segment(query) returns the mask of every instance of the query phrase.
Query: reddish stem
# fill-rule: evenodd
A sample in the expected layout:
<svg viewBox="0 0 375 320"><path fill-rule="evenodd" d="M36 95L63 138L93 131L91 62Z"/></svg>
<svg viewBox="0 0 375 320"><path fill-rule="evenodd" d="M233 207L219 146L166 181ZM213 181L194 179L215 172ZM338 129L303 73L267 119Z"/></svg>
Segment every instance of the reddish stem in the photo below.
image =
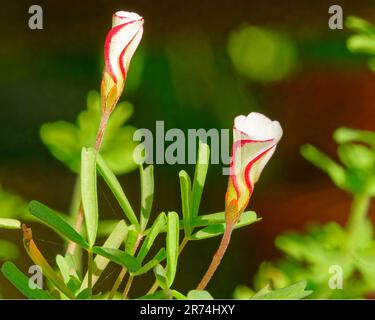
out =
<svg viewBox="0 0 375 320"><path fill-rule="evenodd" d="M204 290L207 285L211 279L218 267L228 247L233 229L234 224L231 224L227 223L226 226L221 242L218 249L213 257L213 258L209 267L197 288L197 290Z"/></svg>

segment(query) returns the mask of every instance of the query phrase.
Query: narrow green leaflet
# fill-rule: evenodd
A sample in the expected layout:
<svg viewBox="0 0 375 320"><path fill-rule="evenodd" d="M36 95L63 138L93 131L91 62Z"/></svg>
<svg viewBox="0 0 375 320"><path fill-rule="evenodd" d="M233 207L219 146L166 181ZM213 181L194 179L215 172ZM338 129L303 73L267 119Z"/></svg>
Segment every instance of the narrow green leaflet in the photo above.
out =
<svg viewBox="0 0 375 320"><path fill-rule="evenodd" d="M185 300L188 298L185 295L180 292L176 290L170 290L170 292L172 295L172 296L178 300Z"/></svg>
<svg viewBox="0 0 375 320"><path fill-rule="evenodd" d="M92 296L92 289L88 288L84 289L76 296L76 299L81 300L87 300L91 298Z"/></svg>
<svg viewBox="0 0 375 320"><path fill-rule="evenodd" d="M152 259L141 267L137 272L131 274L134 276L138 276L147 273L147 272L155 267L162 261L166 258L166 250L163 248L158 251L158 253Z"/></svg>
<svg viewBox="0 0 375 320"><path fill-rule="evenodd" d="M152 164L145 169L141 165L140 167L141 189L141 220L140 218L141 230L145 230L151 213L153 201L154 193L154 168Z"/></svg>
<svg viewBox="0 0 375 320"><path fill-rule="evenodd" d="M136 259L130 255L123 251L116 249L107 248L101 247L94 247L92 251L96 254L100 255L119 265L128 269L130 273L134 273L138 271L140 269L140 265Z"/></svg>
<svg viewBox="0 0 375 320"><path fill-rule="evenodd" d="M208 291L202 290L192 290L188 292L187 299L190 300L212 300L214 299Z"/></svg>
<svg viewBox="0 0 375 320"><path fill-rule="evenodd" d="M98 207L97 196L96 161L96 151L92 148L82 148L81 173L81 187L82 201L84 213L88 242L91 248L94 246L96 238L98 226Z"/></svg>
<svg viewBox="0 0 375 320"><path fill-rule="evenodd" d="M21 227L21 222L15 219L4 218L0 218L0 228L7 229L20 229Z"/></svg>
<svg viewBox="0 0 375 320"><path fill-rule="evenodd" d="M37 201L31 201L29 204L29 210L32 215L36 217L49 226L54 230L63 236L72 241L76 243L87 250L89 247L88 243L84 240L82 236L78 233L65 221L54 211L46 206Z"/></svg>
<svg viewBox="0 0 375 320"><path fill-rule="evenodd" d="M191 183L190 178L187 173L183 170L179 173L180 182L181 198L182 205L183 221L185 235L188 239L189 238L192 232L192 222L193 216L192 218L191 201Z"/></svg>
<svg viewBox="0 0 375 320"><path fill-rule="evenodd" d="M345 21L346 27L352 30L357 32L362 33L369 35L375 35L375 29L373 25L367 21L361 18L354 16L348 16Z"/></svg>
<svg viewBox="0 0 375 320"><path fill-rule="evenodd" d="M167 278L165 269L159 264L154 268L154 273L159 286L163 289L167 289L168 287L168 280Z"/></svg>
<svg viewBox="0 0 375 320"><path fill-rule="evenodd" d="M135 225L138 230L140 227L139 223L135 214L117 178L109 168L101 156L98 154L96 159L97 163L98 171L105 181L113 193L117 200L124 213L131 223L131 224Z"/></svg>
<svg viewBox="0 0 375 320"><path fill-rule="evenodd" d="M250 300L291 300L302 299L311 294L313 292L306 290L306 281L302 281L295 284L282 289L274 290L269 290L268 286L264 288L254 295Z"/></svg>
<svg viewBox="0 0 375 320"><path fill-rule="evenodd" d="M2 266L1 270L4 276L24 295L29 299L55 299L47 291L40 289L34 289L30 288L29 283L29 278L24 274L11 262L5 262Z"/></svg>
<svg viewBox="0 0 375 320"><path fill-rule="evenodd" d="M193 184L192 189L192 203L191 208L192 212L192 216L195 217L198 215L199 208L202 195L209 164L210 152L209 145L200 141L199 143L198 156L198 160L196 166Z"/></svg>
<svg viewBox="0 0 375 320"><path fill-rule="evenodd" d="M106 240L103 245L104 248L118 249L126 238L128 233L128 229L123 219L117 223L117 224L110 235ZM92 284L95 285L102 273L108 265L110 261L109 259L104 257L100 255L97 255L94 260L94 268L92 278ZM83 281L81 286L81 290L88 287L88 274L86 274Z"/></svg>
<svg viewBox="0 0 375 320"><path fill-rule="evenodd" d="M191 239L194 240L199 240L214 237L223 234L223 233L225 229L225 224L224 222L222 223L214 224L210 224L206 227L203 228L192 235ZM236 229L239 228L249 225L256 222L260 220L257 216L255 212L249 211L243 213L240 219L237 223L234 228ZM215 219L217 218L216 216Z"/></svg>
<svg viewBox="0 0 375 320"><path fill-rule="evenodd" d="M171 286L174 280L177 269L177 265L179 250L179 218L177 212L169 212L167 220L167 230L166 243L167 257L166 274L168 287L172 287Z"/></svg>
<svg viewBox="0 0 375 320"><path fill-rule="evenodd" d="M159 214L159 215L155 220L144 241L141 247L137 256L138 263L142 263L143 259L144 259L151 248L155 240L159 233L163 232L162 231L165 227L167 219L165 213L163 212Z"/></svg>
<svg viewBox="0 0 375 320"><path fill-rule="evenodd" d="M65 283L68 283L70 279L70 267L63 256L61 255L57 255L56 258L56 263L59 268L61 274L63 278Z"/></svg>
<svg viewBox="0 0 375 320"><path fill-rule="evenodd" d="M138 236L139 236L138 232L134 230L129 230L126 238L125 245L125 252L133 256L135 252L135 248L138 240Z"/></svg>
<svg viewBox="0 0 375 320"><path fill-rule="evenodd" d="M375 147L375 132L369 131L351 129L351 128L342 127L335 130L335 131L333 135L334 140L338 143L361 142L368 144L374 147Z"/></svg>

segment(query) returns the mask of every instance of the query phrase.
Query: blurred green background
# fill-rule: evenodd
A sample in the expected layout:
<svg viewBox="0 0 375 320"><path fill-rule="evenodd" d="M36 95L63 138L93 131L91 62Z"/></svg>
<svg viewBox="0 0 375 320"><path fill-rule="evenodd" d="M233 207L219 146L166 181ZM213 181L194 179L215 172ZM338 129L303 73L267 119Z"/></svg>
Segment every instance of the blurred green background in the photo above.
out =
<svg viewBox="0 0 375 320"><path fill-rule="evenodd" d="M336 147L330 136L335 128L343 126L375 131L375 76L367 67L366 58L348 53L345 42L350 33L346 30L329 30L328 25L330 1L264 1L238 0L177 2L170 0L148 1L112 1L98 0L87 2L70 1L38 2L4 0L0 14L0 111L0 183L3 189L27 200L37 199L62 212L68 212L76 176L51 156L39 137L39 128L45 122L58 120L75 121L77 114L85 109L87 92L99 88L103 63L103 42L111 24L111 14L118 10L135 11L145 18L144 37L131 65L123 99L134 106L134 116L127 122L136 127L155 130L155 120L164 120L166 128L231 128L235 115L258 111L281 122L285 135L257 186L249 207L264 219L260 222L235 232L231 245L218 272L208 288L216 298L229 297L237 284L252 285L254 275L261 261L279 257L274 245L275 236L282 231L301 228L309 221L345 221L351 198L331 185L328 178L299 155L299 147L305 143L312 143L334 156ZM179 262L176 289L186 290L195 287L206 269L219 240L215 238L198 243L190 242ZM155 169L156 187L154 215L163 210L180 210L178 171L184 168L191 174L194 167L157 165ZM223 211L227 177L222 176L220 165L211 165L201 206L203 213ZM58 236L39 224L31 223L37 243L52 260L55 254L63 252L63 246ZM375 3L371 1L349 1L334 1L343 7L344 15L356 15L375 22ZM123 218L103 183L99 185L102 216L109 219ZM135 209L139 207L139 181L137 171L119 178ZM0 231L0 238L11 240L22 249L16 261L22 271L27 271L30 261L23 250L21 232ZM44 30L28 29L28 7L33 4L41 5L44 12ZM0 275L2 297L20 297L19 293ZM136 283L135 294L149 287L152 281L151 276L148 283ZM115 273L108 275L112 284Z"/></svg>

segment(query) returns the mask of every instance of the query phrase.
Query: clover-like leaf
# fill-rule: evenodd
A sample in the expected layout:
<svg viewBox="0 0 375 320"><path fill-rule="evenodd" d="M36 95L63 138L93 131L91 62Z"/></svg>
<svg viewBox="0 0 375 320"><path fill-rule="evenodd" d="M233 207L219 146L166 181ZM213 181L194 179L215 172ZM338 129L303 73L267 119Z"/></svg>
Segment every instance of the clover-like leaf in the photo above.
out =
<svg viewBox="0 0 375 320"><path fill-rule="evenodd" d="M43 124L40 130L40 135L43 142L51 152L53 156L63 163L71 170L78 173L80 168L80 154L83 147L93 146L95 141L96 136L101 117L100 94L95 91L90 91L87 98L87 109L81 112L78 116L76 125L65 121L60 121ZM132 116L133 108L131 104L127 102L119 103L109 119L106 131L101 148L101 154L112 171L116 174L124 174L137 168L132 156L134 149L137 145L132 138L135 131L135 127L122 125Z"/></svg>

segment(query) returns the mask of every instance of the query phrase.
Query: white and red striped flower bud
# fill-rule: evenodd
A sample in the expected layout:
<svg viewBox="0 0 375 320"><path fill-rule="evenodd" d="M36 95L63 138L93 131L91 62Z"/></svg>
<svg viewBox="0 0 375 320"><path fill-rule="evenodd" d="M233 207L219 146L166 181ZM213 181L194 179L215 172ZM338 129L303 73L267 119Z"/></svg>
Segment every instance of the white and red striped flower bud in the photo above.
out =
<svg viewBox="0 0 375 320"><path fill-rule="evenodd" d="M235 223L246 208L253 192L255 183L257 182L263 169L273 154L278 143L282 136L282 129L278 121L272 121L265 116L259 113L252 112L247 116L236 116L234 123L234 143L233 141L230 169L230 174L225 202L226 206L226 216L227 222Z"/></svg>
<svg viewBox="0 0 375 320"><path fill-rule="evenodd" d="M101 88L102 102L102 108L103 114L110 114L116 105L123 91L125 82L131 59L142 38L144 19L136 13L121 11L114 13L113 18L112 28L108 33L105 42L104 54L105 56L105 67L103 73Z"/></svg>

